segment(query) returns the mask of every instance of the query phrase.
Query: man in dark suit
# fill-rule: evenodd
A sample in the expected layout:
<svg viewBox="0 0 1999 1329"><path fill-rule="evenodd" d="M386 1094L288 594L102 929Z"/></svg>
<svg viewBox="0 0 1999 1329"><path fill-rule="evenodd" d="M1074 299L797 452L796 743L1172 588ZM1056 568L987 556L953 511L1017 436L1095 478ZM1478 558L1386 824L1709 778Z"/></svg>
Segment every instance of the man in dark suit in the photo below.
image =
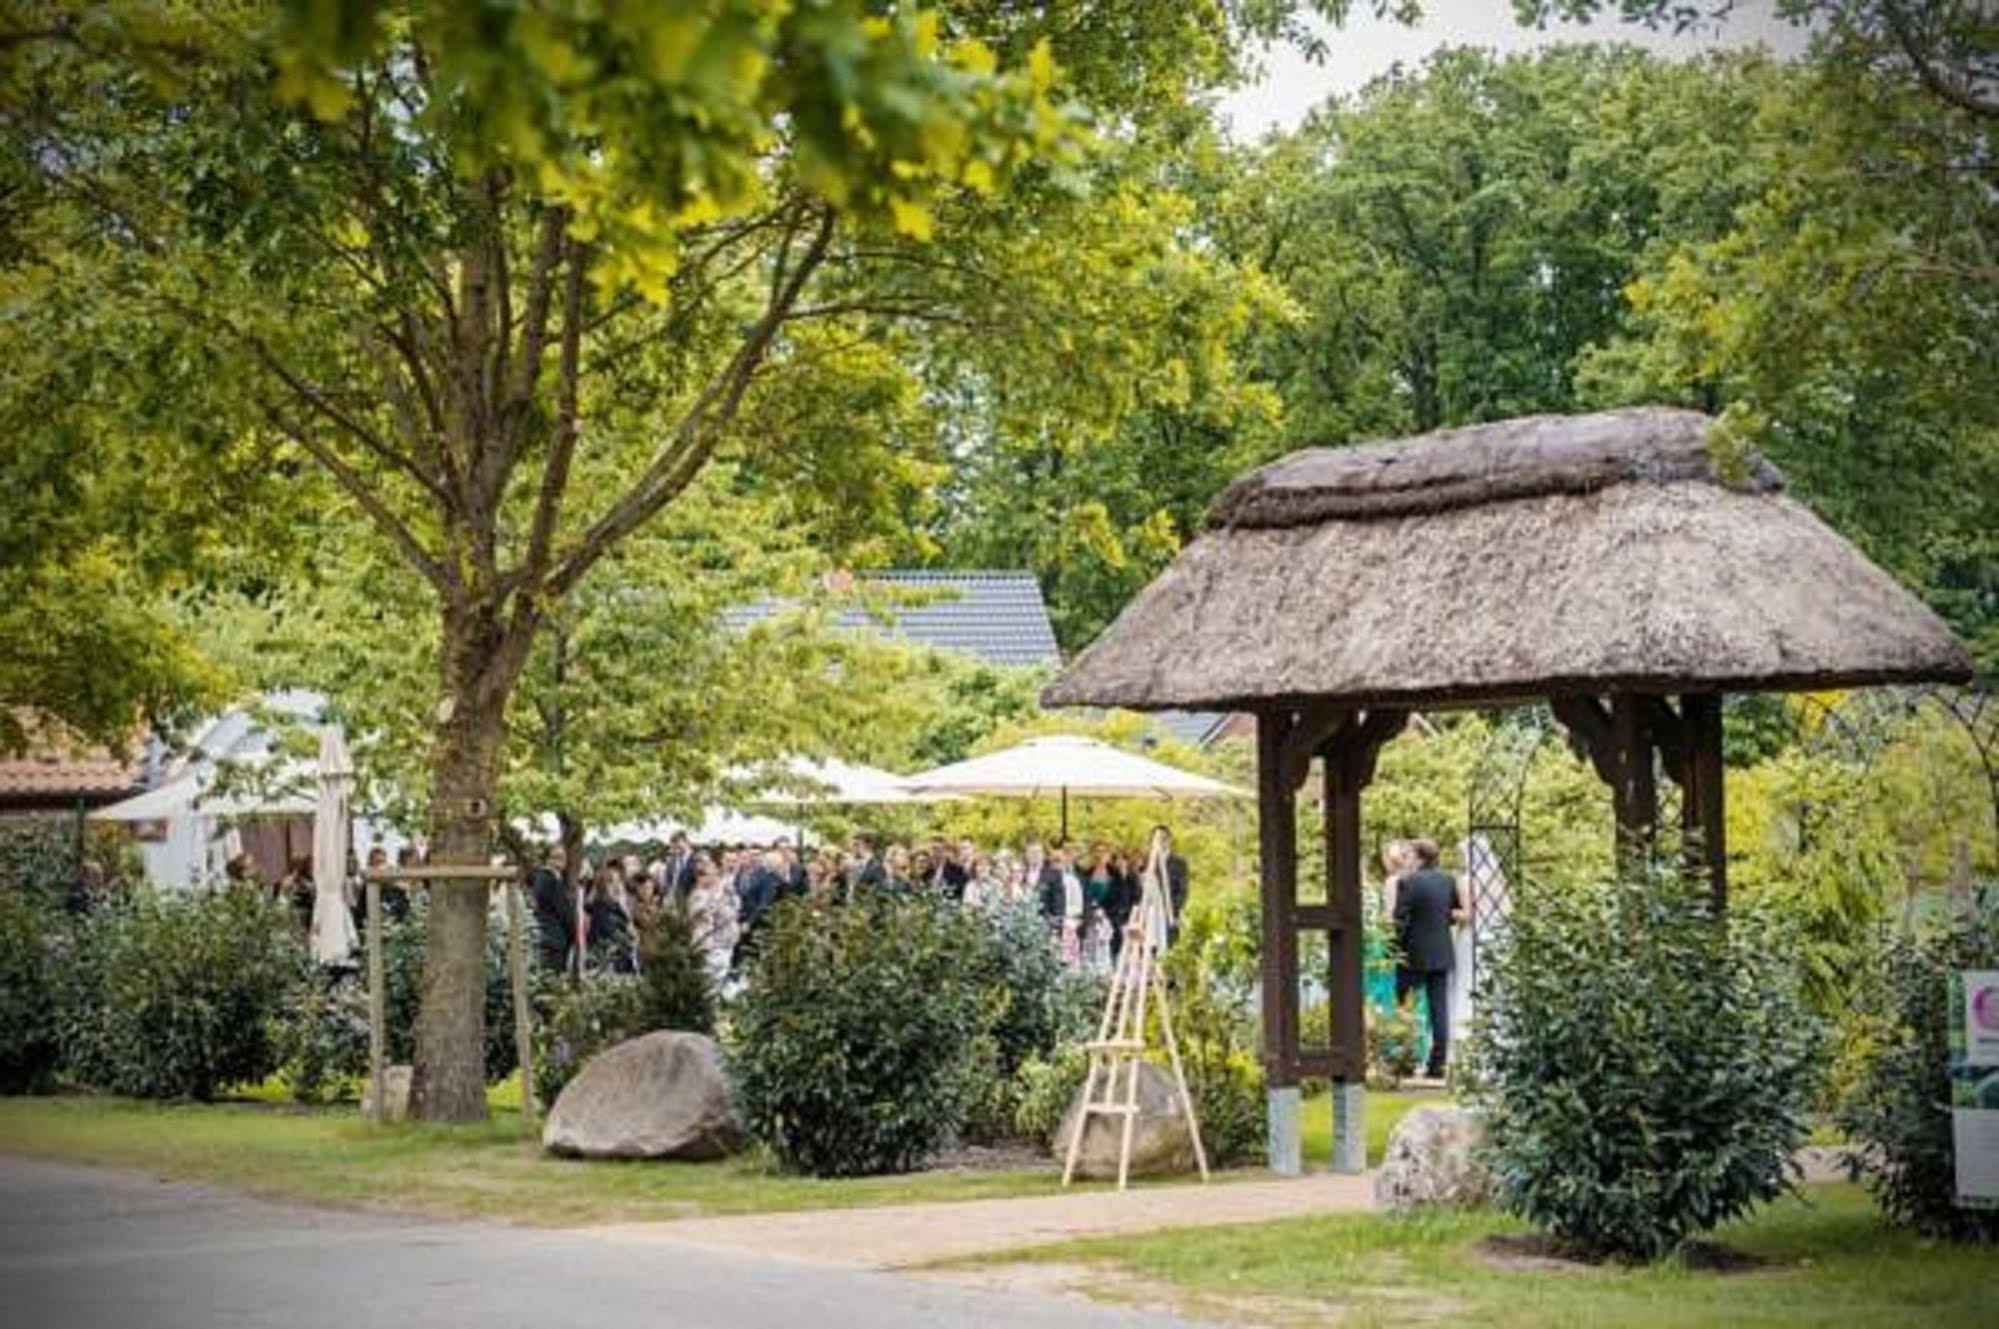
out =
<svg viewBox="0 0 1999 1329"><path fill-rule="evenodd" d="M1040 839L1029 839L1024 846L1024 888L1030 898L1036 900L1041 915L1052 931L1059 932L1065 911L1064 886L1060 869L1048 857Z"/></svg>
<svg viewBox="0 0 1999 1329"><path fill-rule="evenodd" d="M668 904L687 900L693 884L696 857L689 837L685 831L678 831L671 838L666 858L663 884Z"/></svg>
<svg viewBox="0 0 1999 1329"><path fill-rule="evenodd" d="M566 969L576 931L576 913L574 895L564 884L565 852L559 845L548 851L542 863L533 870L530 879L530 891L537 929L537 953L543 965L552 971L561 972Z"/></svg>
<svg viewBox="0 0 1999 1329"><path fill-rule="evenodd" d="M1405 1004L1410 993L1420 987L1425 993L1431 1039L1427 1076L1442 1078L1448 1050L1448 989L1455 956L1450 927L1468 917L1468 907L1457 879L1438 869L1439 849L1434 841L1423 839L1411 844L1419 866L1397 884L1393 915L1400 955L1396 979L1397 1005Z"/></svg>

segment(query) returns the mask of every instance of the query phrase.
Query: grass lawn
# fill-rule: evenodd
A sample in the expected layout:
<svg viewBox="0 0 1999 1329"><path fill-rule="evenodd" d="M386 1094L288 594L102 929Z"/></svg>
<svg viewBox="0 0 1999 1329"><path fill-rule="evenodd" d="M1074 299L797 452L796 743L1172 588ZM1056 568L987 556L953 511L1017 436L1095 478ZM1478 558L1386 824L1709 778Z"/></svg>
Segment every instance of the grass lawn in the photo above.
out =
<svg viewBox="0 0 1999 1329"><path fill-rule="evenodd" d="M1452 1101L1440 1092L1369 1092L1365 1096L1364 1120L1368 1166L1378 1166L1384 1156L1389 1136L1394 1126L1406 1112L1419 1105L1447 1105ZM1323 1168L1330 1165L1332 1154L1332 1115L1330 1098L1321 1092L1301 1104L1301 1148L1306 1168Z"/></svg>
<svg viewBox="0 0 1999 1329"><path fill-rule="evenodd" d="M0 1152L92 1163L318 1203L373 1205L429 1214L496 1218L543 1225L670 1219L700 1215L1057 1194L1060 1176L1048 1170L942 1171L878 1178L818 1180L781 1174L755 1154L712 1163L583 1162L549 1157L522 1133L517 1084L510 1082L492 1090L493 1120L475 1126L373 1125L351 1107L294 1107L271 1085L248 1092L242 1101L213 1104L155 1104L109 1097L0 1098ZM1368 1109L1369 1158L1378 1161L1393 1121L1423 1096L1371 1094ZM1322 1098L1307 1108L1307 1160L1323 1161L1330 1153L1330 1113ZM1219 1174L1222 1180L1267 1177L1259 1168Z"/></svg>
<svg viewBox="0 0 1999 1329"><path fill-rule="evenodd" d="M1060 1177L1043 1171L944 1172L847 1180L817 1180L779 1174L752 1155L711 1163L583 1162L553 1158L524 1136L518 1114L501 1111L488 1123L467 1126L373 1125L351 1108L297 1108L261 1102L159 1105L110 1097L0 1098L0 1152L114 1166L176 1179L201 1180L263 1195L337 1204L376 1205L429 1214L490 1217L546 1225L679 1218L693 1215L1055 1193Z"/></svg>
<svg viewBox="0 0 1999 1329"><path fill-rule="evenodd" d="M1769 1262L1751 1271L1720 1274L1671 1265L1654 1268L1500 1268L1478 1250L1483 1237L1525 1229L1504 1217L1462 1214L1402 1217L1351 1215L1088 1241L1023 1252L1020 1260L1079 1262L1104 1271L1097 1286L1109 1296L1155 1300L1168 1291L1191 1313L1277 1324L1338 1322L1341 1326L1399 1326L1420 1322L1498 1326L1634 1326L1649 1329L1683 1326L1999 1326L1999 1256L1990 1248L1950 1247L1889 1229L1856 1186L1813 1186L1806 1198L1785 1200L1716 1235L1727 1246Z"/></svg>

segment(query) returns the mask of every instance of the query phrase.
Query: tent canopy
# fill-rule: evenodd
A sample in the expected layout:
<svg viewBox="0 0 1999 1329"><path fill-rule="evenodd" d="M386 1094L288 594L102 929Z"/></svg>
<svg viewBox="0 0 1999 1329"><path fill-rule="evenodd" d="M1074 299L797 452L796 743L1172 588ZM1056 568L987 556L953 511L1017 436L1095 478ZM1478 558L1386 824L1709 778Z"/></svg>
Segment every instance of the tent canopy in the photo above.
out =
<svg viewBox="0 0 1999 1329"><path fill-rule="evenodd" d="M1030 739L1015 746L907 777L904 783L913 793L1011 797L1052 796L1065 793L1081 797L1136 797L1181 798L1247 797L1243 790L1130 752L1095 739L1067 734Z"/></svg>

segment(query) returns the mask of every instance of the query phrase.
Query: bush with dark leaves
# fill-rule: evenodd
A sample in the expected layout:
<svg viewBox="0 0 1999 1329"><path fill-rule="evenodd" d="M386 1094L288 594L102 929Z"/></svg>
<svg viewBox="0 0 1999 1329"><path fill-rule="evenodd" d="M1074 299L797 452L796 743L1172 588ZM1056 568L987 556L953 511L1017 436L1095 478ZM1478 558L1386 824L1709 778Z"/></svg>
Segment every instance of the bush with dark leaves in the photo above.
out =
<svg viewBox="0 0 1999 1329"><path fill-rule="evenodd" d="M286 910L245 889L165 895L140 893L96 911L74 928L74 943L58 989L58 1030L65 1068L86 1084L136 1097L207 1100L228 1087L261 1081L279 1067L279 1040L274 1036L309 965Z"/></svg>
<svg viewBox="0 0 1999 1329"><path fill-rule="evenodd" d="M1663 872L1655 877L1580 886L1555 898L1522 898L1484 974L1467 1088L1489 1123L1489 1165L1503 1206L1543 1229L1564 1248L1589 1258L1658 1259L1686 1241L1786 1191L1816 1085L1819 1030L1788 959L1797 949L1772 918L1744 908L1716 918L1703 885Z"/></svg>
<svg viewBox="0 0 1999 1329"><path fill-rule="evenodd" d="M56 908L39 899L8 889L0 889L0 1093L16 1094L46 1089L58 1064L56 972L63 959L67 919Z"/></svg>
<svg viewBox="0 0 1999 1329"><path fill-rule="evenodd" d="M1951 1007L1951 975L1963 970L1999 968L1999 890L1990 888L1912 932L1900 932L1882 940L1861 990L1848 1032L1843 1094L1836 1114L1840 1127L1860 1146L1855 1169L1890 1219L1930 1236L1955 1240L1999 1241L1999 1210L1958 1207L1951 1109L1955 1095L1950 1063L1949 1029L1963 1016Z"/></svg>
<svg viewBox="0 0 1999 1329"><path fill-rule="evenodd" d="M975 1044L985 1030L982 1011L989 992L970 979L982 951L973 923L955 909L931 901L880 898L826 911L795 903L782 905L767 929L734 1017L728 1051L747 1123L786 1168L818 1176L856 1176L907 1171L921 1164L949 1139L963 1120Z"/></svg>

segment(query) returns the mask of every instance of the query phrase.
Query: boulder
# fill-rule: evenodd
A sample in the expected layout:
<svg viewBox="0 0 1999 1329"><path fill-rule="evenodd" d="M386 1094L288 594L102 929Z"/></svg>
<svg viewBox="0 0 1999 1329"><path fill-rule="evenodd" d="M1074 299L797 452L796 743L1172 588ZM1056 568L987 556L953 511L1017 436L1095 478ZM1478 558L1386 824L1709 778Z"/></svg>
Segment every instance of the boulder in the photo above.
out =
<svg viewBox="0 0 1999 1329"><path fill-rule="evenodd" d="M409 1065L384 1067L383 1076L383 1111L378 1119L386 1121L403 1121L409 1119L413 1069ZM363 1108L366 1115L375 1116L375 1090L371 1083L363 1093Z"/></svg>
<svg viewBox="0 0 1999 1329"><path fill-rule="evenodd" d="M1190 1171L1195 1167L1192 1139L1176 1085L1170 1071L1150 1063L1140 1063L1138 1104L1129 1169L1131 1175ZM1122 1117L1098 1113L1091 1117L1077 1162L1077 1176L1113 1178L1117 1175L1123 1125ZM1058 1130L1053 1148L1056 1160L1066 1161L1068 1147L1082 1110L1082 1091L1080 1087ZM1122 1101L1124 1078L1118 1075L1117 1098Z"/></svg>
<svg viewBox="0 0 1999 1329"><path fill-rule="evenodd" d="M1395 1126L1373 1183L1375 1204L1393 1211L1429 1205L1477 1207L1490 1197L1489 1178L1474 1156L1485 1135L1482 1116L1472 1110L1446 1106L1422 1106L1409 1111Z"/></svg>
<svg viewBox="0 0 1999 1329"><path fill-rule="evenodd" d="M559 1154L591 1158L713 1159L737 1150L744 1139L732 1088L715 1041L702 1034L659 1030L621 1043L591 1058L562 1090L548 1116L542 1136L544 1148Z"/></svg>

